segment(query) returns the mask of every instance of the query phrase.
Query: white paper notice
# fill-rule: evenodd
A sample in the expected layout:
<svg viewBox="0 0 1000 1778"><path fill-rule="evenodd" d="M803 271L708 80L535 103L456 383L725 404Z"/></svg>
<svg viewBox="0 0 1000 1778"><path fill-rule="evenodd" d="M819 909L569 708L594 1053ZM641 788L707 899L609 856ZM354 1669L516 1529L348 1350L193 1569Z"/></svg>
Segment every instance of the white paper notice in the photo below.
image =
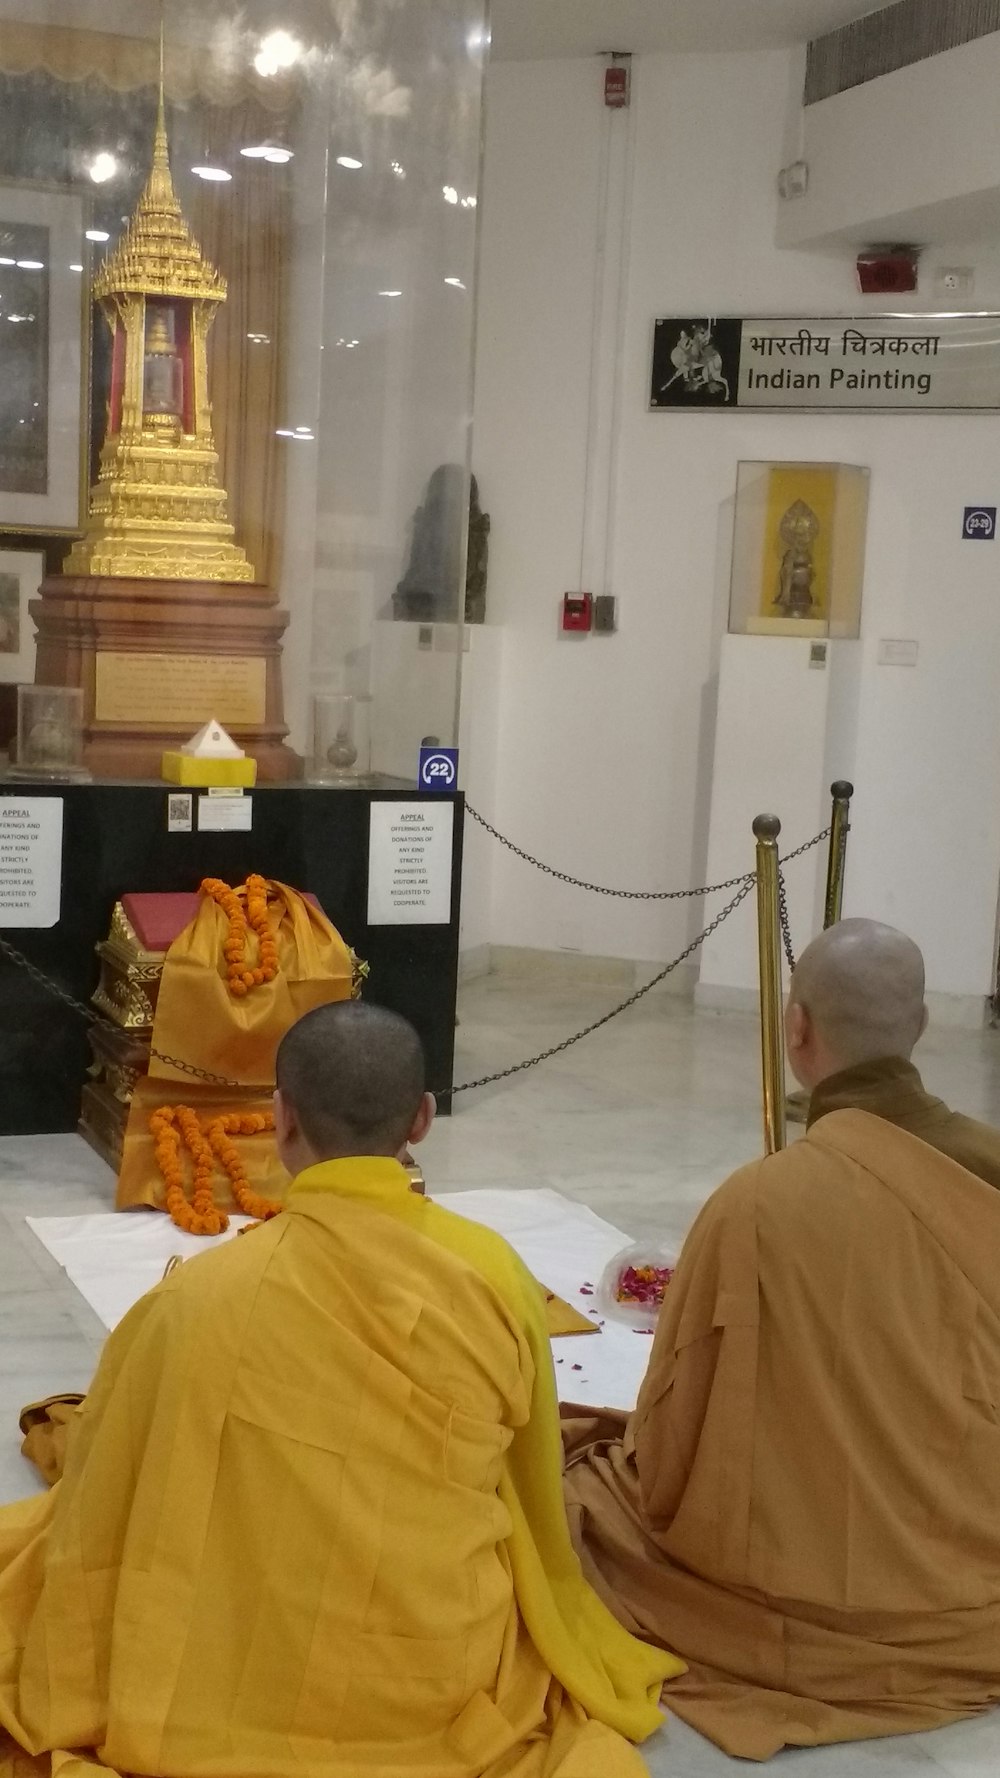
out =
<svg viewBox="0 0 1000 1778"><path fill-rule="evenodd" d="M19 928L50 928L59 921L61 901L63 803L60 797L0 796L0 927Z"/></svg>
<svg viewBox="0 0 1000 1778"><path fill-rule="evenodd" d="M368 923L372 925L447 924L450 920L454 805L444 798L421 801L372 801L370 812L368 899Z"/></svg>
<svg viewBox="0 0 1000 1778"><path fill-rule="evenodd" d="M198 831L252 831L252 797L243 794L219 796L204 794L198 796Z"/></svg>

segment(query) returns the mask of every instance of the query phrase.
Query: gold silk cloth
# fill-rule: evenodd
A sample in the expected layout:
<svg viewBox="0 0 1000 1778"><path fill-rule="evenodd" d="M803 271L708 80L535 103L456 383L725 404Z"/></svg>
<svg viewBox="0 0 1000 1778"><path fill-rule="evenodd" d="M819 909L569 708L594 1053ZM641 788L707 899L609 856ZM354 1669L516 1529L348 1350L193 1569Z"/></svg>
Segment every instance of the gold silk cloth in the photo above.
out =
<svg viewBox="0 0 1000 1778"><path fill-rule="evenodd" d="M108 1341L91 1392L72 1418L63 1478L50 1493L0 1510L0 1726L0 1778L96 1778L101 1771L201 1778L642 1778L643 1763L630 1745L657 1729L660 1685L682 1665L623 1631L585 1582L565 1522L554 1376L539 1291L505 1241L410 1192L406 1171L389 1159L326 1162L297 1178L284 1216L177 1269L131 1311Z"/></svg>
<svg viewBox="0 0 1000 1778"><path fill-rule="evenodd" d="M116 1199L118 1209L141 1205L163 1208L165 1186L156 1161L148 1117L159 1106L181 1102L196 1111L203 1122L227 1112L270 1111L277 1045L287 1029L315 1006L351 998L355 971L350 949L322 911L292 887L273 880L268 883L268 924L277 944L279 971L275 980L257 985L243 998L229 992L223 951L229 928L227 916L210 896L204 895L194 919L171 944L163 966L152 1035L152 1050L239 1083L242 1090L202 1083L152 1056L148 1076L136 1084L130 1109ZM282 1198L288 1182L269 1134L235 1139L251 1187L269 1197ZM215 1177L216 1200L222 1209L235 1210L225 1173L217 1166ZM256 937L247 931L248 960L256 963Z"/></svg>
<svg viewBox="0 0 1000 1778"><path fill-rule="evenodd" d="M274 880L268 882L267 921L278 948L279 970L275 980L257 985L245 997L236 998L229 992L223 948L228 938L228 918L211 896L203 895L195 918L171 945L164 963L153 1031L153 1049L249 1086L273 1088L276 1051L282 1036L300 1017L320 1004L351 998L354 970L349 948L324 913L295 889ZM152 1056L149 1076L189 1084L184 1074ZM249 965L256 963L256 937L247 932Z"/></svg>

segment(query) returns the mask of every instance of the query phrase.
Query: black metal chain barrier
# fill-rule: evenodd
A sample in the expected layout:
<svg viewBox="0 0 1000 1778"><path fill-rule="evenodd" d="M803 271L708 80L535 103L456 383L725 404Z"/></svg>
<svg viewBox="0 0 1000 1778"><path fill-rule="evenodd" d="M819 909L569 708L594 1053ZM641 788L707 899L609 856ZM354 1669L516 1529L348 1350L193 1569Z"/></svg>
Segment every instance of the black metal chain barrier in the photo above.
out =
<svg viewBox="0 0 1000 1778"><path fill-rule="evenodd" d="M752 891L756 881L756 873L751 873L742 883L735 896L703 930L688 947L660 971L647 983L614 1008L572 1036L534 1056L489 1075L457 1085L447 1091L453 1094L485 1086L531 1068L566 1050L594 1032L634 1005L660 983L690 957Z"/></svg>
<svg viewBox="0 0 1000 1778"><path fill-rule="evenodd" d="M520 859L557 881L601 895L621 899L647 901L665 901L687 899L704 896L742 886L753 873L737 876L720 883L699 888L680 890L630 890L614 888L590 882L556 869L531 855L497 830L467 801L465 807L466 814L503 846Z"/></svg>
<svg viewBox="0 0 1000 1778"><path fill-rule="evenodd" d="M784 951L790 973L795 971L796 963L790 926L784 868L787 864L830 837L831 829L829 826L811 840L779 860L778 877L778 900L779 920Z"/></svg>
<svg viewBox="0 0 1000 1778"><path fill-rule="evenodd" d="M634 1005L696 952L751 892L756 883L756 871L719 887L738 886L736 895L683 952L643 986L607 1013L572 1036L532 1057L486 1076L462 1083L445 1091L455 1094L492 1084L538 1065L573 1046ZM783 874L779 869L779 909L790 969L794 967L785 896ZM781 862L782 866L795 860L828 839L830 831L828 827L787 855ZM697 890L686 894L709 894L712 890ZM600 891L613 894L622 892Z"/></svg>
<svg viewBox="0 0 1000 1778"><path fill-rule="evenodd" d="M120 1039L122 1028L96 1011L92 1006L78 1000L59 984L55 982L6 940L0 937L0 955L19 968L39 986L92 1026L101 1027ZM205 1083L240 1089L242 1083L203 1069L177 1058L171 1057L151 1048L151 1057Z"/></svg>
<svg viewBox="0 0 1000 1778"><path fill-rule="evenodd" d="M691 957L749 895L756 884L756 872L750 872L713 887L717 890L736 887L736 894L686 948L651 979L622 1002L577 1033L531 1057L487 1075L440 1090L441 1098L490 1085L536 1066L575 1045L633 1006ZM0 936L0 954L43 989L92 1026L102 1027L120 1038L120 1027L74 996L47 975L7 941ZM638 899L678 899L713 893L713 888L665 892L616 891L580 882L539 863L504 839L471 809L467 812L512 851L558 879L605 894ZM790 970L795 964L790 932L783 867L813 849L829 837L828 827L781 859L779 870L779 910L785 951ZM204 1083L242 1091L242 1084L151 1048L152 1058Z"/></svg>

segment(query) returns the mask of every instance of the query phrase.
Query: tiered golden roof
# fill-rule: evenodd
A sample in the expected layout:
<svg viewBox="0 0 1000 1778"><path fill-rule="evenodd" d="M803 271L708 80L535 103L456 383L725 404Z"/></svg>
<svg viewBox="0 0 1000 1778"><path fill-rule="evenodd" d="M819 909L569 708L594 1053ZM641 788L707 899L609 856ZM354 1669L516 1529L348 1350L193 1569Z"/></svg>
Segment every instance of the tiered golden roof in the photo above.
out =
<svg viewBox="0 0 1000 1778"><path fill-rule="evenodd" d="M136 210L121 240L105 259L94 278L93 293L96 300L129 293L220 302L226 301L227 285L220 272L206 260L185 219L174 188L170 167L163 98L161 89L151 171Z"/></svg>
<svg viewBox="0 0 1000 1778"><path fill-rule="evenodd" d="M182 214L171 173L163 97L161 92L157 118L157 134L153 139L153 165L130 225L94 277L94 298L115 297L133 292L148 297L198 297L205 302L226 301L226 278L207 261Z"/></svg>

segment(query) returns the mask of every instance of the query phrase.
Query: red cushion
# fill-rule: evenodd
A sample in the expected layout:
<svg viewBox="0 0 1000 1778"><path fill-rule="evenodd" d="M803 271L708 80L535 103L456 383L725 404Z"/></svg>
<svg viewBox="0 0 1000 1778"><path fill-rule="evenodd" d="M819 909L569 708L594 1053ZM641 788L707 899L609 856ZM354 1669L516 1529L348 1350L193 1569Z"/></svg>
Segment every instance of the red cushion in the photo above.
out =
<svg viewBox="0 0 1000 1778"><path fill-rule="evenodd" d="M140 893L123 895L121 899L123 911L142 948L150 952L164 952L194 918L199 908L201 897L199 893ZM315 906L319 905L314 895L307 893L304 898Z"/></svg>

